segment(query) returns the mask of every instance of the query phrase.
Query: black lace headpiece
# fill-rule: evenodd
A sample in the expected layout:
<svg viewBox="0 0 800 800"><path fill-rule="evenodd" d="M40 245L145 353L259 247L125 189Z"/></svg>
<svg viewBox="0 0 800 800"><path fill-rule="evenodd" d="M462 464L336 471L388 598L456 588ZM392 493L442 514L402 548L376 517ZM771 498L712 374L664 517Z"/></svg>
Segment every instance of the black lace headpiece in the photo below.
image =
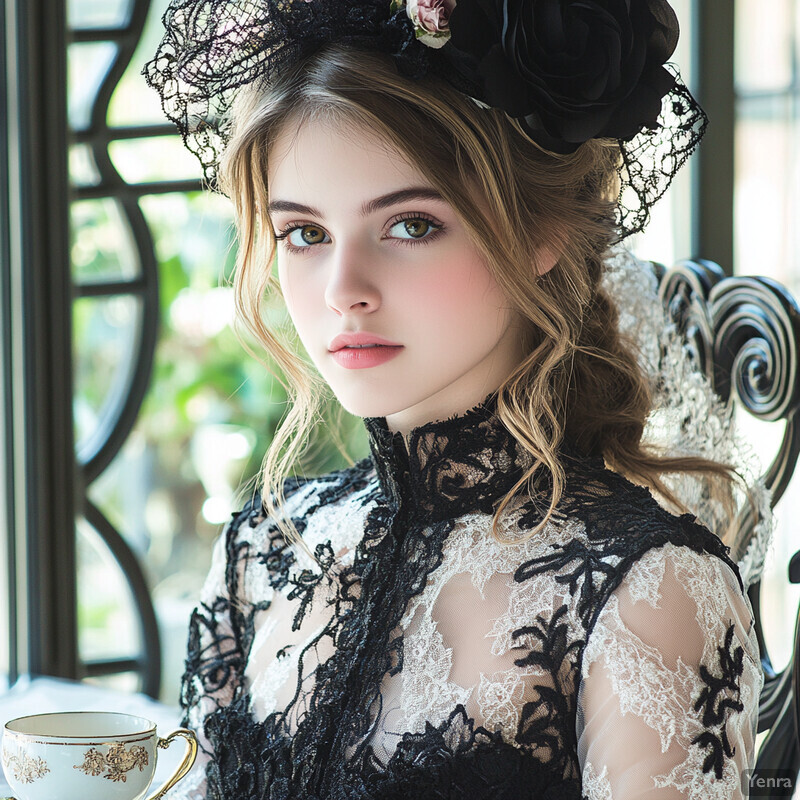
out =
<svg viewBox="0 0 800 800"><path fill-rule="evenodd" d="M622 154L618 223L621 239L644 228L651 208L704 135L708 119L668 61L678 40L678 20L666 0L360 0L172 0L163 18L166 32L154 58L143 68L147 82L160 93L165 114L178 125L186 146L200 158L206 178L213 186L217 162L229 136L229 111L237 89L258 80L268 81L330 42L392 55L400 73L412 79L434 74L483 105L504 110L539 145L555 153L570 153L588 139L606 137L618 140Z"/></svg>

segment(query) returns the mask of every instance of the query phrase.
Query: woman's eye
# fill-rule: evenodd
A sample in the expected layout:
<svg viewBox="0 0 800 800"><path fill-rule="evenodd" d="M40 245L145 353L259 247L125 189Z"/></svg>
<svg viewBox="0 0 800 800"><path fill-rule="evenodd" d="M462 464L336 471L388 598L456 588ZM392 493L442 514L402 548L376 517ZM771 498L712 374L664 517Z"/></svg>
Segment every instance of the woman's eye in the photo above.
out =
<svg viewBox="0 0 800 800"><path fill-rule="evenodd" d="M330 241L323 229L317 226L311 225L304 225L290 230L286 235L287 241L291 246L301 248Z"/></svg>
<svg viewBox="0 0 800 800"><path fill-rule="evenodd" d="M431 221L423 218L413 218L396 222L390 229L391 236L395 238L404 239L421 239L426 237L440 228Z"/></svg>

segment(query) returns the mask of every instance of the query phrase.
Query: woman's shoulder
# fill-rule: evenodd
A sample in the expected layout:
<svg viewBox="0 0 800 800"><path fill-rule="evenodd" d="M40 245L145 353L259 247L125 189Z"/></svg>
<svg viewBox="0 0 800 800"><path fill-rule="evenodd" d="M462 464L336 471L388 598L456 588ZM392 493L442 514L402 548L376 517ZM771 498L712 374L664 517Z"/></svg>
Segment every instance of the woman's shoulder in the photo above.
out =
<svg viewBox="0 0 800 800"><path fill-rule="evenodd" d="M275 515L271 515L260 491L255 488L225 525L216 543L212 562L231 592L241 599L247 597L263 600L271 594L270 586L285 585L292 572L310 569L316 572L318 568L303 550L286 535L286 527L279 525ZM283 480L284 503L275 508L282 523L289 521L307 546L313 551L326 539L333 550L352 538L359 524L357 510L368 505L375 492L375 476L369 459L363 459L350 466L317 476L290 476ZM265 582L264 566L270 579Z"/></svg>
<svg viewBox="0 0 800 800"><path fill-rule="evenodd" d="M577 614L588 628L609 598L623 582L646 572L648 566L661 565L666 558L680 568L693 569L699 561L716 565L741 594L745 591L738 565L729 557L730 547L691 513L676 515L660 505L648 489L605 467L601 458L569 466L563 497L552 519L551 535L544 537L544 545L534 549L530 557L522 558L515 572L515 582L526 582L550 573L560 584L571 587ZM522 527L531 527L541 519L541 509L530 508L528 520L523 510L517 523Z"/></svg>
<svg viewBox="0 0 800 800"><path fill-rule="evenodd" d="M692 550L697 553L705 551L728 561L729 547L692 513L675 514L660 504L648 488L633 482L623 475L606 467L599 458L569 469L563 503L560 507L565 515L577 517L585 524L587 543L602 553L613 553L626 560L636 559L653 548L669 543Z"/></svg>

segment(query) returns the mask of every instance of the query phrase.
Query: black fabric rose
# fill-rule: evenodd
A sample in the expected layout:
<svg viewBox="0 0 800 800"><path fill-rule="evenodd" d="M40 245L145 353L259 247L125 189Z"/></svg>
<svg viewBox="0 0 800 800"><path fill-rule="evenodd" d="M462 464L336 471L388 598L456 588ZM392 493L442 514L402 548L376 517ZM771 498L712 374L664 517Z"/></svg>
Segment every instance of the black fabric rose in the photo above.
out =
<svg viewBox="0 0 800 800"><path fill-rule="evenodd" d="M593 137L610 137L628 141L644 127L655 127L663 98L675 85L674 77L663 66L676 48L679 22L666 0L459 0L450 18L452 59L478 74L482 81L482 96L477 98L521 121L541 145L557 152L573 152L579 144Z"/></svg>

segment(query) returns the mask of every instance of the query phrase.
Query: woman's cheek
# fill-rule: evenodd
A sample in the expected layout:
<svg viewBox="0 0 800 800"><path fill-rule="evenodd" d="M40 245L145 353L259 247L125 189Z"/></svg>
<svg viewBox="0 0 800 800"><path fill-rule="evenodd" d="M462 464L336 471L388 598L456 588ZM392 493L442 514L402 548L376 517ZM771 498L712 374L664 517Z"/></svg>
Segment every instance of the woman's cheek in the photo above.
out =
<svg viewBox="0 0 800 800"><path fill-rule="evenodd" d="M286 268L285 261L282 255L278 254L277 258L278 266L278 280L281 291L281 294L288 309L291 314L292 294L289 284Z"/></svg>
<svg viewBox="0 0 800 800"><path fill-rule="evenodd" d="M455 291L462 295L465 288L463 284L466 279L471 280L468 274L472 271L469 264L470 256L462 248L438 247L434 244L430 245L431 251L422 261L414 266L413 273L415 277L415 282L427 297L445 300Z"/></svg>
<svg viewBox="0 0 800 800"><path fill-rule="evenodd" d="M320 303L324 303L324 287L316 287L296 271L294 275L287 265L279 263L279 269L280 283L285 304L292 319L298 324L304 323L307 317L313 316Z"/></svg>
<svg viewBox="0 0 800 800"><path fill-rule="evenodd" d="M469 325L469 319L463 319L474 310L484 309L487 299L487 292L491 291L493 284L484 266L480 262L476 263L474 254L465 253L452 257L433 271L425 289L425 295L439 304L440 313L449 318L459 318Z"/></svg>

